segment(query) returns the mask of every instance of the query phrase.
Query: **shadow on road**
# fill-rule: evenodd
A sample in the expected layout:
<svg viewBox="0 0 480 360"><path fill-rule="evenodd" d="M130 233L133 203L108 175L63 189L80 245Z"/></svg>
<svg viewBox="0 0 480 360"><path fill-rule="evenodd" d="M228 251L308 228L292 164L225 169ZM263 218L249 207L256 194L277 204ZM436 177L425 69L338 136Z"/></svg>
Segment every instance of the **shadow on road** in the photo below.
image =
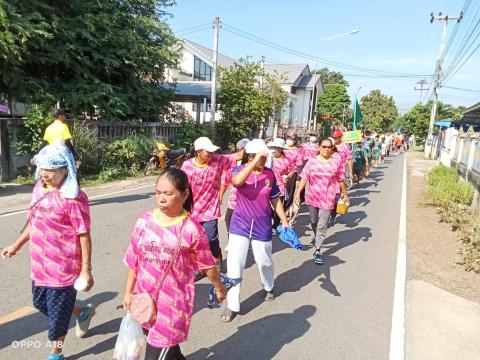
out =
<svg viewBox="0 0 480 360"><path fill-rule="evenodd" d="M0 332L2 335L0 338L0 349L11 345L13 341L19 341L40 333L46 331L48 328L48 321L47 317L39 312L36 312L19 319L0 325ZM84 301L77 303L92 303L97 306L102 303L107 302L116 297L117 293L115 292L104 292L102 293L96 294ZM76 325L73 317L70 323L70 329Z"/></svg>
<svg viewBox="0 0 480 360"><path fill-rule="evenodd" d="M32 193L33 191L33 185L27 185L7 184L1 184L0 187L0 196L14 196L19 194L23 194Z"/></svg>
<svg viewBox="0 0 480 360"><path fill-rule="evenodd" d="M265 360L269 360L279 353L282 347L301 337L309 331L311 325L308 319L314 315L316 311L315 307L311 305L304 305L295 310L293 313L286 313L271 315L238 327L237 332L226 339L209 348L203 348L187 356L188 360L217 359L242 360L246 359ZM249 343L245 342L247 338Z"/></svg>
<svg viewBox="0 0 480 360"><path fill-rule="evenodd" d="M98 356L106 352L114 349L116 341L117 335L115 335L103 341L98 343L92 347L81 352L76 354L67 356L66 359L70 360L85 359L93 359L91 358L99 359L97 358L103 359L110 358L109 356L103 355L100 357ZM118 327L117 330L118 332Z"/></svg>

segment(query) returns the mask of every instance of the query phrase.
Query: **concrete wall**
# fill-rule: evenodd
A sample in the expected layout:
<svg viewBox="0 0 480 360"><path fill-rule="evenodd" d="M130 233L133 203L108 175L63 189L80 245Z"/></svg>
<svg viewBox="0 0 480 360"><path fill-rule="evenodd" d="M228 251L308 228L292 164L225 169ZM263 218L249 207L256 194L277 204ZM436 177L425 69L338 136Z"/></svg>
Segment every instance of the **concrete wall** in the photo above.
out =
<svg viewBox="0 0 480 360"><path fill-rule="evenodd" d="M470 182L473 186L475 190L474 199L472 205L473 209L478 212L480 211L480 132L475 133L471 128L468 132L458 131L451 128L442 132L443 141L441 145L440 156L441 163L456 168L460 176L466 181Z"/></svg>

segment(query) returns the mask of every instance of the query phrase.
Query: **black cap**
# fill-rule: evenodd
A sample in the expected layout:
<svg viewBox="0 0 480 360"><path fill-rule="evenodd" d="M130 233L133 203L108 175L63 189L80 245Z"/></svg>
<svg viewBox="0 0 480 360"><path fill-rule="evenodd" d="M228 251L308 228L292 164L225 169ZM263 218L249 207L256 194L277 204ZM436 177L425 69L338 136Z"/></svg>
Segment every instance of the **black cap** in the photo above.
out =
<svg viewBox="0 0 480 360"><path fill-rule="evenodd" d="M65 116L65 111L63 109L59 108L57 110L56 108L53 114L54 117Z"/></svg>

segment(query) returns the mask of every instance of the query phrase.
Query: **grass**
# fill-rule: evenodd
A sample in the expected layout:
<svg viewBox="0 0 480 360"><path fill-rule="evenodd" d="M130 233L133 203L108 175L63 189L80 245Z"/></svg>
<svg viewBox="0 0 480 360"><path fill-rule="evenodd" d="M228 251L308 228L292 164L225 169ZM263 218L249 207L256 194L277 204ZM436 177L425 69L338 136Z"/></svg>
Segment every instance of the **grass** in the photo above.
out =
<svg viewBox="0 0 480 360"><path fill-rule="evenodd" d="M459 245L457 251L462 259L457 263L465 266L467 271L473 270L478 273L480 270L480 218L472 214L470 208L474 195L474 189L472 185L460 179L456 170L442 165L437 165L427 175L428 188L425 194L425 203L428 205L436 206L441 217L441 222L445 222L451 225L453 231L459 231Z"/></svg>

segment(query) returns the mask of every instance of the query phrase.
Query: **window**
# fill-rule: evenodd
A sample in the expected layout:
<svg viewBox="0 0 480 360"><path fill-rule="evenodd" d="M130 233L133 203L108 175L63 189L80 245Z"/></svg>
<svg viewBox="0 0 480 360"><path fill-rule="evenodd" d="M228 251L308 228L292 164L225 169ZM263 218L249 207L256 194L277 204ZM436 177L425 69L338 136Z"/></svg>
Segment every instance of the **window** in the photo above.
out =
<svg viewBox="0 0 480 360"><path fill-rule="evenodd" d="M192 104L192 110L193 112L197 112L198 105L196 104L199 104L195 102L193 103ZM202 101L200 105L200 112L203 112L205 107L203 101ZM207 111L210 112L211 110L211 104L209 103L207 103Z"/></svg>
<svg viewBox="0 0 480 360"><path fill-rule="evenodd" d="M207 64L202 60L194 55L194 80L199 81L211 81L212 79L212 67Z"/></svg>

